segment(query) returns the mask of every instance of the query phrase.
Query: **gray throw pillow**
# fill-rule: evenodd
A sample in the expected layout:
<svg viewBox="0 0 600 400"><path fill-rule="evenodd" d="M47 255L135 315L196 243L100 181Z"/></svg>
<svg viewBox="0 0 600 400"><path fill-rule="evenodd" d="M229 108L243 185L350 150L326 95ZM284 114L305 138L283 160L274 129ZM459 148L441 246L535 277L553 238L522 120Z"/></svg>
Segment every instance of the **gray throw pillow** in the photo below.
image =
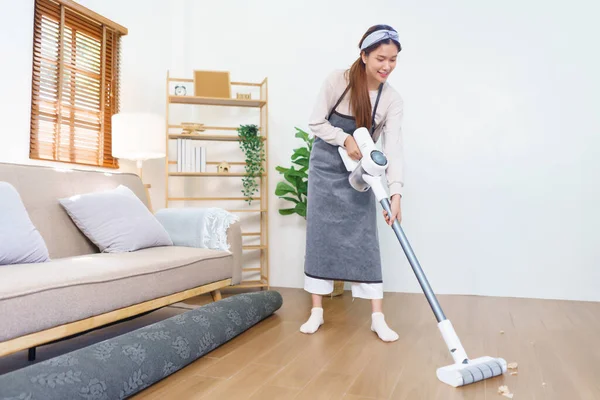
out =
<svg viewBox="0 0 600 400"><path fill-rule="evenodd" d="M10 184L6 182L0 182L0 265L31 263L37 263L49 261L49 253L44 240L31 221L27 211L17 190Z"/></svg>
<svg viewBox="0 0 600 400"><path fill-rule="evenodd" d="M58 200L79 229L104 253L118 253L135 251L144 248L173 245L169 235L160 223L136 195L127 187L121 185L115 189L72 196Z"/></svg>

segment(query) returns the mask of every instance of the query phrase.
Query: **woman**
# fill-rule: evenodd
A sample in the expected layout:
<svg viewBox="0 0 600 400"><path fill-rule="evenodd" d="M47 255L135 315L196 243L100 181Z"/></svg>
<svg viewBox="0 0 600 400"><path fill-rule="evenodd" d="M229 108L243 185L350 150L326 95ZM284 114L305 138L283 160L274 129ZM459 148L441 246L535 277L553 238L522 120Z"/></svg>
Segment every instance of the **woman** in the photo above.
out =
<svg viewBox="0 0 600 400"><path fill-rule="evenodd" d="M348 71L336 71L329 75L322 87L309 124L315 138L311 154L308 184L307 235L305 263L305 290L312 294L313 305L309 319L299 329L306 334L315 333L323 322L322 296L332 293L334 280L352 282L352 296L372 300L372 330L384 341L395 341L399 336L386 324L382 310L383 291L380 255L376 219L376 200L372 191L358 192L349 185L348 173L338 152L337 146L342 146L354 160L360 160L361 154L352 134L358 127L366 127L370 131L375 142L382 136L384 152L387 156L389 165L386 174L391 200L391 215L384 214L386 222L391 225L396 219L401 220L400 202L403 185L403 156L402 133L403 99L386 81L396 65L396 60L401 48L396 30L386 25L375 25L366 32L359 43L360 55Z"/></svg>

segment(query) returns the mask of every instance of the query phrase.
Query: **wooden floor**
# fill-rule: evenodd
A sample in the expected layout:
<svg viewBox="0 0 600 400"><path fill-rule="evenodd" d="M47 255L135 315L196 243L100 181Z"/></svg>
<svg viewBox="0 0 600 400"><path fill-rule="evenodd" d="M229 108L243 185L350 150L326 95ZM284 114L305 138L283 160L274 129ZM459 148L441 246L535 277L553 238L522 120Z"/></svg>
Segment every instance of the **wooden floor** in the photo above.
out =
<svg viewBox="0 0 600 400"><path fill-rule="evenodd" d="M315 399L346 400L379 399L503 399L498 393L499 386L506 384L516 399L600 399L600 303L594 303L462 296L439 296L448 317L453 323L471 358L486 355L503 357L509 362L518 362L518 374L504 376L456 389L439 382L435 375L436 368L452 363L423 295L417 294L385 293L384 310L389 325L399 333L400 339L393 343L382 343L370 329L370 303L359 298L353 301L348 291L344 296L324 300L325 323L315 335L306 335L299 332L299 327L308 317L310 301L306 293L298 289L279 289L284 298L283 307L272 316L185 368L138 394L135 399ZM206 303L210 299L206 296L194 300L196 304Z"/></svg>

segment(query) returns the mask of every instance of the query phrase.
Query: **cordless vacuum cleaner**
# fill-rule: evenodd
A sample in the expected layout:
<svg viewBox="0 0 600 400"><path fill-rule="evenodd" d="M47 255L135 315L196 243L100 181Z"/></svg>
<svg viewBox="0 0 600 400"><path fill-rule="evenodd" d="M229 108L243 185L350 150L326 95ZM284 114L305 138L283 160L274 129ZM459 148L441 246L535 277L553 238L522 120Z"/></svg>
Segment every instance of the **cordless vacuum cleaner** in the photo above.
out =
<svg viewBox="0 0 600 400"><path fill-rule="evenodd" d="M432 290L424 273L399 223L396 219L393 224L393 229L402 247L437 320L443 338L454 360L454 364L437 369L437 376L439 380L454 387L462 386L504 374L507 370L507 362L501 358L494 358L486 356L474 359L469 359L451 323L446 317ZM390 203L382 182L381 177L388 166L387 158L381 151L377 150L367 129L363 127L357 129L353 134L362 154L361 160L357 162L350 158L344 148L338 147L339 152L347 169L350 173L349 182L356 191L364 192L372 188L375 196L387 213L391 215Z"/></svg>

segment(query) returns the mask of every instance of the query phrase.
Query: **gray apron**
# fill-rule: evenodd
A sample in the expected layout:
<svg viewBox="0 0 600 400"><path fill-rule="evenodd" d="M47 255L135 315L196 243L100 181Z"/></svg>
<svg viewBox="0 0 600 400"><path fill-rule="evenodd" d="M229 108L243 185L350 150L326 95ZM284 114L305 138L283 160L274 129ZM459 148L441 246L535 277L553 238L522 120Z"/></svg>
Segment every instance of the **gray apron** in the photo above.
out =
<svg viewBox="0 0 600 400"><path fill-rule="evenodd" d="M352 188L348 181L349 174L338 152L338 146L330 144L315 136L309 164L307 198L307 229L305 263L305 275L313 278L331 280L368 283L382 283L381 260L376 220L377 214L375 197L372 191L359 192ZM350 88L346 88L329 114L328 121L332 126L340 128L351 135L356 129L355 119L350 116L339 114L336 109ZM373 112L371 136L375 129L375 116L383 85L379 89Z"/></svg>

